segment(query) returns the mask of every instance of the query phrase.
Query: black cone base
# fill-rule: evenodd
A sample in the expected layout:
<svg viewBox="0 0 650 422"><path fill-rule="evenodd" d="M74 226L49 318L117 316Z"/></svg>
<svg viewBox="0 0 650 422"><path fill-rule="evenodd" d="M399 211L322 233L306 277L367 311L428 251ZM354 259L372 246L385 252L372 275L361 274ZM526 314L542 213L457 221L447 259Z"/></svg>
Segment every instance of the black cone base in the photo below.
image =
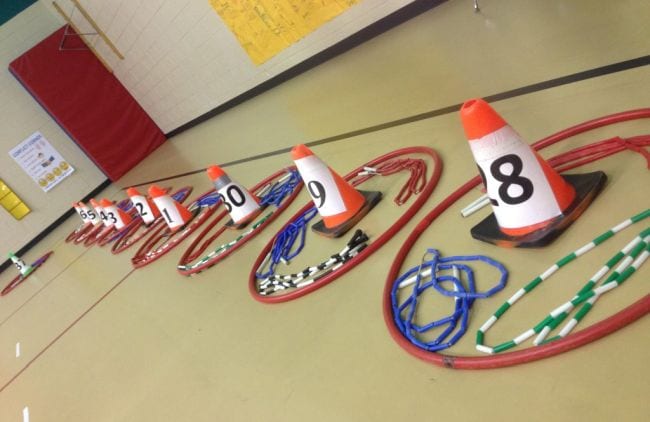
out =
<svg viewBox="0 0 650 422"><path fill-rule="evenodd" d="M353 227L373 208L379 203L382 198L382 193L378 191L366 191L358 190L365 198L365 203L353 217L344 223L333 228L327 228L322 220L311 226L312 231L320 235L331 238L336 238L342 236Z"/></svg>
<svg viewBox="0 0 650 422"><path fill-rule="evenodd" d="M243 221L236 224L234 222L231 218L225 225L226 228L232 230L240 230L244 228L254 219L262 213L266 206L262 206L256 211L249 214Z"/></svg>
<svg viewBox="0 0 650 422"><path fill-rule="evenodd" d="M571 175L563 175L564 179L576 189L576 198L563 214L551 220L547 226L523 236L510 236L501 231L494 214L491 214L470 230L473 238L503 247L523 247L528 248L546 246L554 240L580 216L600 192L607 179L606 174L600 171L591 173Z"/></svg>

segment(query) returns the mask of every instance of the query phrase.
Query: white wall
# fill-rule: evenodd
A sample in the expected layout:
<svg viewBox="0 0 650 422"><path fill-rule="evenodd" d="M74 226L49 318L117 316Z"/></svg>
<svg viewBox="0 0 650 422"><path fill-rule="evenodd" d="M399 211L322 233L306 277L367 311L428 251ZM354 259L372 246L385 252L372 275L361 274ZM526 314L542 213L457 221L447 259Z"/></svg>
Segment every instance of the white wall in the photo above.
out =
<svg viewBox="0 0 650 422"><path fill-rule="evenodd" d="M98 52L114 70L115 74L164 132L168 132L205 113L319 52L411 2L413 0L363 0L276 56L259 66L254 65L233 35L206 0L80 0L81 4L126 58L120 60L99 37L91 38ZM73 20L84 33L92 28L79 12L75 10ZM57 0L58 4L70 15L74 8L70 0ZM51 0L40 0L45 4L58 16L51 6Z"/></svg>
<svg viewBox="0 0 650 422"><path fill-rule="evenodd" d="M11 187L33 211L20 221L16 221L8 212L0 207L0 262L4 262L5 253L10 250L17 251L70 209L73 201L80 199L103 182L106 178L10 73L8 69L9 63L60 27L60 24L42 4L37 2L0 27L0 178ZM39 130L76 170L74 174L46 193L28 176L8 154L9 150L38 130Z"/></svg>

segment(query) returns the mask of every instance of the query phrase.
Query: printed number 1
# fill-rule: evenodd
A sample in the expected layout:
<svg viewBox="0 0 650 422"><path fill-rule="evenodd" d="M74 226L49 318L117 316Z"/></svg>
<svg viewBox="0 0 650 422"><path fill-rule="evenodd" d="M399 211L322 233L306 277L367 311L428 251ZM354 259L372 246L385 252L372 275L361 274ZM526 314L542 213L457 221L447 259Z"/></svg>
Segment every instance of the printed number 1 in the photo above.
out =
<svg viewBox="0 0 650 422"><path fill-rule="evenodd" d="M173 221L169 214L167 209L165 208L163 208L162 213L163 213L165 217L168 222L169 223L173 223Z"/></svg>

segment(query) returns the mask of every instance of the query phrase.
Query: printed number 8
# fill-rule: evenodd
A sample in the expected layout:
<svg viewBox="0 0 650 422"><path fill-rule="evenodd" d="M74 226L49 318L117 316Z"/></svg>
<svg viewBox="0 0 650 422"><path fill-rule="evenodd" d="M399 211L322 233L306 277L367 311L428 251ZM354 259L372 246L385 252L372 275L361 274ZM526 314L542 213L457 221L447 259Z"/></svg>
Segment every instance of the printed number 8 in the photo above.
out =
<svg viewBox="0 0 650 422"><path fill-rule="evenodd" d="M522 203L529 199L533 195L534 187L530 179L520 176L523 168L523 164L521 158L514 154L509 154L499 158L492 163L490 167L490 171L493 177L498 181L502 182L498 189L499 196L503 202L510 205L514 205ZM521 187L522 191L518 196L511 196L508 190L511 185L516 185ZM502 164L510 164L512 167L512 171L509 175L502 172Z"/></svg>

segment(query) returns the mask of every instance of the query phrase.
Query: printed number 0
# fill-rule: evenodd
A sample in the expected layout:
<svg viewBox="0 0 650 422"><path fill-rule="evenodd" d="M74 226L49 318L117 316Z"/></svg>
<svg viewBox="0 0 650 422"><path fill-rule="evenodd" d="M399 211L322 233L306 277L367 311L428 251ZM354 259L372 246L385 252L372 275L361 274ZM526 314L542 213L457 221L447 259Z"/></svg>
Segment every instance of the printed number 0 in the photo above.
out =
<svg viewBox="0 0 650 422"><path fill-rule="evenodd" d="M529 199L533 194L534 189L533 184L530 179L520 176L523 168L523 164L521 158L514 154L509 154L496 159L490 166L490 171L492 175L497 181L502 182L498 189L499 196L503 202L510 205L514 205L522 203ZM518 196L511 196L508 190L511 185L516 185L521 187L522 191ZM511 164L512 170L510 174L504 174L502 171L503 164Z"/></svg>
<svg viewBox="0 0 650 422"><path fill-rule="evenodd" d="M238 207L242 206L245 202L245 198L244 194L239 187L235 185L230 185L226 190L226 195L219 194L220 197L226 208L228 212L232 212L232 207L233 205ZM234 194L236 192L237 196L236 198Z"/></svg>
<svg viewBox="0 0 650 422"><path fill-rule="evenodd" d="M316 181L310 181L307 185L309 191L311 195L314 199L319 199L320 203L317 205L317 208L321 208L325 201L326 197L326 193L324 187L320 182Z"/></svg>

